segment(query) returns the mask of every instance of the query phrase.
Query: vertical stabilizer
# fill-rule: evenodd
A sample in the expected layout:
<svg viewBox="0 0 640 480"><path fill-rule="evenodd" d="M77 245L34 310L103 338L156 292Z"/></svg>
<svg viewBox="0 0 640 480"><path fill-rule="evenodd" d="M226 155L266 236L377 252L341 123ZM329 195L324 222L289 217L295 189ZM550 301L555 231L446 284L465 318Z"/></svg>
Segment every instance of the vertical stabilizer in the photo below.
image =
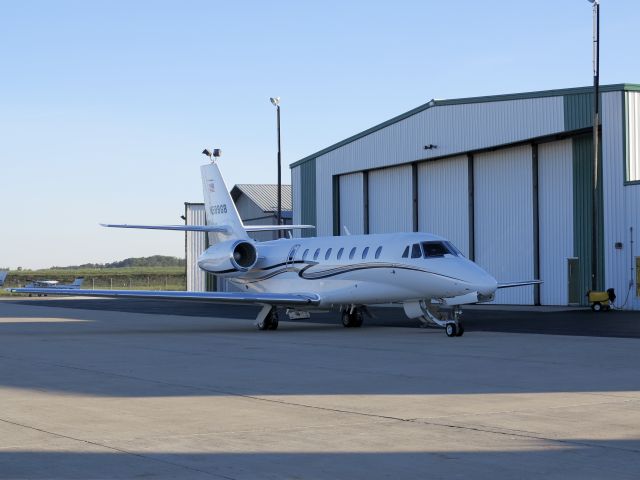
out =
<svg viewBox="0 0 640 480"><path fill-rule="evenodd" d="M0 286L4 285L5 280L7 275L8 275L8 271L0 271Z"/></svg>
<svg viewBox="0 0 640 480"><path fill-rule="evenodd" d="M206 224L212 226L224 226L228 228L229 233L225 233L209 232L209 241L210 244L233 239L249 239L236 208L217 164L214 160L212 163L201 166L201 170L203 186L203 193L205 206Z"/></svg>
<svg viewBox="0 0 640 480"><path fill-rule="evenodd" d="M80 288L82 286L84 279L84 277L78 277L69 285L72 287Z"/></svg>

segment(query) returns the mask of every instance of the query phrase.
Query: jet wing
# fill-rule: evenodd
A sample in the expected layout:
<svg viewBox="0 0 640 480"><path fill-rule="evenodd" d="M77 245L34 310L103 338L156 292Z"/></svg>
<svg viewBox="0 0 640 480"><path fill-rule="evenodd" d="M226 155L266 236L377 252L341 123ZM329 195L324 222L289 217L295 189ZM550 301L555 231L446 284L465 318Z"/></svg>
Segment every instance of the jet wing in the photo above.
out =
<svg viewBox="0 0 640 480"><path fill-rule="evenodd" d="M204 225L142 225L120 224L99 224L104 227L117 228L142 229L163 230L184 231L207 232L229 233L229 227L225 225L216 226Z"/></svg>
<svg viewBox="0 0 640 480"><path fill-rule="evenodd" d="M317 306L320 302L320 296L312 293L296 294L225 292L193 292L181 291L99 290L64 288L57 288L53 290L49 288L12 288L6 290L13 293L80 296L95 297L134 298L210 301L216 303L294 306Z"/></svg>
<svg viewBox="0 0 640 480"><path fill-rule="evenodd" d="M276 231L281 230L307 229L315 229L316 227L312 225L261 225L257 226L253 225L243 225L244 229L248 232Z"/></svg>
<svg viewBox="0 0 640 480"><path fill-rule="evenodd" d="M527 280L529 281L510 282L502 283L498 283L497 289L507 288L510 288L524 286L541 284L544 282L541 280Z"/></svg>

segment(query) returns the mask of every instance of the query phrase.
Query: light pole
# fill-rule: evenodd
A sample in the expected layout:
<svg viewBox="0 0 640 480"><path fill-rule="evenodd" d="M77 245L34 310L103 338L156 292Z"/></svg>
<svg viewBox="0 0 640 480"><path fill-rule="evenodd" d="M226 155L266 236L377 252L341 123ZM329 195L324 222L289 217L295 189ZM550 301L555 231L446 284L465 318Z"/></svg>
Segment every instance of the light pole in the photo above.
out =
<svg viewBox="0 0 640 480"><path fill-rule="evenodd" d="M598 231L599 209L598 196L600 179L599 172L599 146L598 142L599 132L599 41L600 7L599 0L588 0L593 6L593 74L594 96L593 140L593 167L592 230L592 283L591 287L592 291L598 291L598 246L599 238Z"/></svg>
<svg viewBox="0 0 640 480"><path fill-rule="evenodd" d="M278 146L277 157L277 203L277 225L281 225L281 215L282 217L281 204L281 146L280 113L280 97L271 97L270 100L272 104L276 107L277 119L277 142ZM277 234L279 239L281 236L281 232L279 229Z"/></svg>

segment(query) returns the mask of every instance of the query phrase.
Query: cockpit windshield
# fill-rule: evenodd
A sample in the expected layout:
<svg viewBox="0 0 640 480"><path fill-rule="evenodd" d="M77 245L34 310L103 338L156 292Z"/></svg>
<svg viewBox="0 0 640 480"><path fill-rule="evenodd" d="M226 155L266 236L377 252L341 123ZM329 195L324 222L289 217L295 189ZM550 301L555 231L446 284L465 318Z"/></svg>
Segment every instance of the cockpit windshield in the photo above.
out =
<svg viewBox="0 0 640 480"><path fill-rule="evenodd" d="M442 257L448 254L455 256L463 256L450 242L444 241L427 241L422 243L424 254L424 258L431 258Z"/></svg>

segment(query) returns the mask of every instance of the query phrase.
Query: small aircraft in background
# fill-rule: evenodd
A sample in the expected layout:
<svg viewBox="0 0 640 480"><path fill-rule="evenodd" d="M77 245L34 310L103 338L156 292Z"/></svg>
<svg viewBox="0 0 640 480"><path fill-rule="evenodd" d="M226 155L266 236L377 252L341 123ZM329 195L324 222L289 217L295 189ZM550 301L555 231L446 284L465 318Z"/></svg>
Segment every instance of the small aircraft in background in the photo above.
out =
<svg viewBox="0 0 640 480"><path fill-rule="evenodd" d="M9 272L10 271L6 270L4 271L0 271L0 286L4 285L5 280Z"/></svg>
<svg viewBox="0 0 640 480"><path fill-rule="evenodd" d="M255 320L260 330L275 330L278 326L278 308L286 308L290 319L307 318L311 312L339 310L345 327L361 327L368 305L390 303L401 304L407 317L421 320L424 324L442 327L449 337L462 336L464 329L460 317L462 305L493 301L496 289L538 284L539 280L505 283L500 284L478 265L466 258L446 239L436 235L422 232L279 239L274 241L256 242L248 237L250 231L285 230L315 228L309 225L248 226L242 223L217 164L218 150L205 151L212 161L201 168L206 217L206 225L150 225L106 224L105 227L204 232L208 234L211 246L198 258L198 266L203 270L228 279L238 288L237 292L146 291L126 290L76 290L65 285L43 286L39 284L9 290L16 293L47 294L54 289L56 294L130 298L204 300L221 303L249 304L263 307Z"/></svg>
<svg viewBox="0 0 640 480"><path fill-rule="evenodd" d="M33 289L41 289L54 290L58 289L63 290L73 290L80 289L84 281L84 277L76 277L72 283L68 284L62 284L56 280L32 280L28 283L22 288ZM46 293L38 293L38 296L46 295ZM33 295L30 292L29 296Z"/></svg>

